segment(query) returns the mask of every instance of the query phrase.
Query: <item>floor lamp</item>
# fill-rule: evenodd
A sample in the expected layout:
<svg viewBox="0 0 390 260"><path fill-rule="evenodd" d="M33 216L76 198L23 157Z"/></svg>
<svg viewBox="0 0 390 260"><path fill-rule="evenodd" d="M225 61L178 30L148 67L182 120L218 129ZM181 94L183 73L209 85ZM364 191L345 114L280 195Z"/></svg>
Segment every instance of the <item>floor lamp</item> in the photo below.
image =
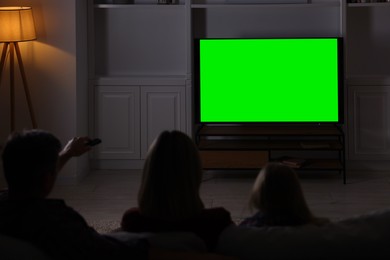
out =
<svg viewBox="0 0 390 260"><path fill-rule="evenodd" d="M14 77L15 52L19 67L26 97L33 128L37 128L37 125L34 113L24 68L21 54L18 43L25 41L31 41L36 39L36 35L31 7L0 7L0 40L3 44L0 65L0 85L2 78L2 73L4 69L7 57L7 53L9 53L10 86L10 121L11 131L15 131L15 84Z"/></svg>

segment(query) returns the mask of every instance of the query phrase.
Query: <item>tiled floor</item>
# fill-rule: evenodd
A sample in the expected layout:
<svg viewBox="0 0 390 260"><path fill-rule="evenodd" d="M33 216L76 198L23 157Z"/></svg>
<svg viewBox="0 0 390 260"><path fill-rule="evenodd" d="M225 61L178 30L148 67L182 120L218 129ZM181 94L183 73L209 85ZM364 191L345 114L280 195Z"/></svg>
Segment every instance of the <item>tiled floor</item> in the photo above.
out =
<svg viewBox="0 0 390 260"><path fill-rule="evenodd" d="M377 172L373 173L361 172L350 172L345 186L342 182L342 176L336 173L311 173L301 174L301 182L309 205L315 214L335 220L379 209L390 207L390 172ZM68 204L77 210L91 223L102 222L119 223L122 214L127 208L136 206L136 199L141 175L140 171L132 170L110 171L106 170L91 172L79 185L57 185L50 197L64 198ZM237 220L250 214L247 205L248 196L256 173L224 173L206 172L201 190L202 197L206 207L222 206L229 210L233 218Z"/></svg>

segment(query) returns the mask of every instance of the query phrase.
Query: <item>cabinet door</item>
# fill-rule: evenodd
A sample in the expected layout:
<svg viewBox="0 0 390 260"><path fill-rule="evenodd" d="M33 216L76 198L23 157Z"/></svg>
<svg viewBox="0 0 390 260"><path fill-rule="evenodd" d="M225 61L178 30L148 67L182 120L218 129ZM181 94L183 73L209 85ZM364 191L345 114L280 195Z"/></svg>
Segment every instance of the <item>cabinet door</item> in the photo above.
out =
<svg viewBox="0 0 390 260"><path fill-rule="evenodd" d="M176 130L185 131L185 86L150 86L146 87L141 87L141 158L145 158L148 148L155 138L164 130Z"/></svg>
<svg viewBox="0 0 390 260"><path fill-rule="evenodd" d="M101 138L102 142L97 148L97 159L140 159L140 121L139 87L117 86L98 86L96 100L96 112L97 110L96 121L97 137Z"/></svg>
<svg viewBox="0 0 390 260"><path fill-rule="evenodd" d="M390 159L390 124L389 111L388 113L390 102L390 86L349 86L348 92L349 120L349 136L348 140L349 146L349 159L354 160L377 160Z"/></svg>

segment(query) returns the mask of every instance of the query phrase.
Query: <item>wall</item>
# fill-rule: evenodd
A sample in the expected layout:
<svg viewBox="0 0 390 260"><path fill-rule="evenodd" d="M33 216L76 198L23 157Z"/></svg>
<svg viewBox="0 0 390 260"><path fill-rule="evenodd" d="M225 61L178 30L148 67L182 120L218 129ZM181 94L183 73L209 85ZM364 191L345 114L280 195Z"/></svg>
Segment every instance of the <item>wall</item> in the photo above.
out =
<svg viewBox="0 0 390 260"><path fill-rule="evenodd" d="M38 126L55 134L64 145L72 137L78 135L87 135L87 74L86 53L76 51L86 42L86 1L66 0L23 0L19 1L3 0L1 6L21 5L33 7L37 36L37 41L20 43L21 50ZM8 88L9 76L7 67L4 72L0 90L0 116L1 120L0 135L0 140L4 140L9 133L9 99ZM16 83L17 93L16 105L17 109L16 121L18 130L31 127L28 111L21 84L19 70L15 74L18 79ZM70 162L63 170L59 177L59 181L74 181L82 177L87 171L87 155ZM75 10L82 11L85 5L85 13L82 15ZM85 37L77 40L77 36Z"/></svg>

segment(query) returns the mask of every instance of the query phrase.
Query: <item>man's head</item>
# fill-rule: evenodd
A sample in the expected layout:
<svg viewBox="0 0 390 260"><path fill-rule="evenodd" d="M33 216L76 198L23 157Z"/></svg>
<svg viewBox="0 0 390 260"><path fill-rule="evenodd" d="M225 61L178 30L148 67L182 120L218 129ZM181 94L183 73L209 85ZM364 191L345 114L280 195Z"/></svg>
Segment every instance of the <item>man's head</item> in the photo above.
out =
<svg viewBox="0 0 390 260"><path fill-rule="evenodd" d="M50 192L56 176L58 155L61 149L61 142L52 134L42 130L28 130L20 133L14 133L10 135L5 145L2 156L5 177L7 181L10 194L14 194L41 197L45 197Z"/></svg>

